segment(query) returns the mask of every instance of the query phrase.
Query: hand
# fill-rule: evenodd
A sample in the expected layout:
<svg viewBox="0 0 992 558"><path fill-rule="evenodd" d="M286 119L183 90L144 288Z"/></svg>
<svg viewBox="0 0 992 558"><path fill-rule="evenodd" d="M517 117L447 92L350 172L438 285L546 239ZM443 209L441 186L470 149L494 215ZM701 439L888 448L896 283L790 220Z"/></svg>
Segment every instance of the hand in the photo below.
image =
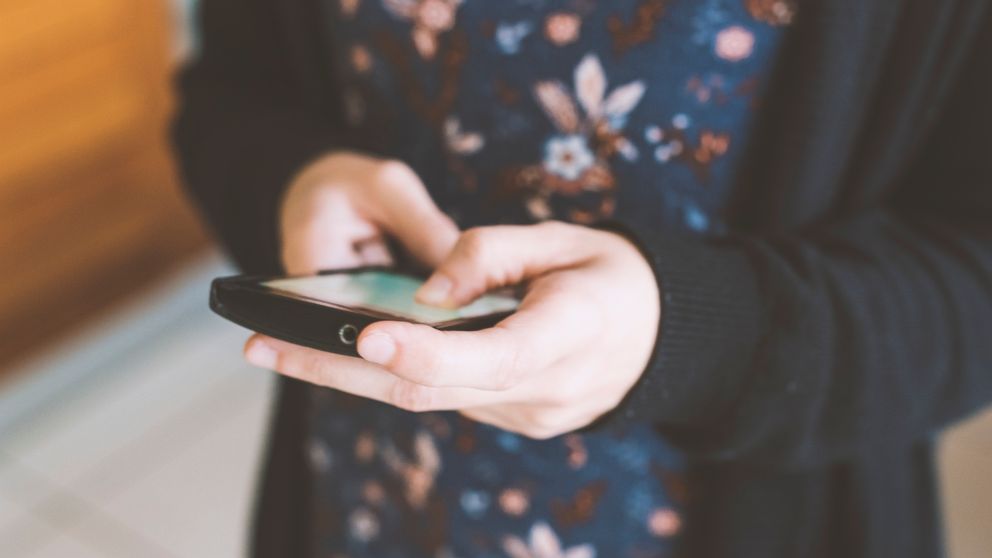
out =
<svg viewBox="0 0 992 558"><path fill-rule="evenodd" d="M417 295L422 302L446 306L460 306L493 288L527 281L527 292L518 311L491 329L474 332L443 332L424 325L382 321L366 328L357 342L361 360L303 348L262 336L255 336L246 348L248 361L306 381L382 401L410 411L456 410L475 420L535 438L547 438L581 428L615 407L637 381L647 364L656 339L661 309L657 283L648 263L631 242L617 234L562 223L489 227L467 231Z"/></svg>
<svg viewBox="0 0 992 558"><path fill-rule="evenodd" d="M458 237L458 228L434 203L418 176L403 162L379 159L348 152L339 152L325 156L306 167L293 181L284 195L280 215L282 258L286 271L291 274L305 274L327 269L390 264L393 258L385 241L386 235L396 240L418 261L431 270L448 254Z"/></svg>

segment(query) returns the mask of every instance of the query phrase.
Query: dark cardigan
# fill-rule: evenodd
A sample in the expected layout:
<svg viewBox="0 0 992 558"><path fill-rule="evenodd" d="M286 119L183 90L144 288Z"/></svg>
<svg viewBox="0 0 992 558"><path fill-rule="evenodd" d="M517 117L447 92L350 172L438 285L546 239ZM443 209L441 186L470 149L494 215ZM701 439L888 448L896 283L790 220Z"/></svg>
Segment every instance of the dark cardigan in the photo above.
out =
<svg viewBox="0 0 992 558"><path fill-rule="evenodd" d="M677 236L644 226L625 228L653 263L664 295L662 326L654 360L626 402L603 421L649 421L693 458L688 543L689 557L937 557L942 550L931 440L940 429L992 401L992 140L992 8L982 0L833 0L804 3L779 62L758 135L730 222L734 235L717 241ZM293 173L313 157L336 147L363 149L363 138L339 137L332 123L341 121L333 77L328 72L313 0L205 0L202 11L204 53L181 77L182 108L174 132L188 188L225 246L243 269L258 273L278 271L276 215L279 196ZM307 508L301 383L283 379L253 539L255 556L304 556L299 528Z"/></svg>

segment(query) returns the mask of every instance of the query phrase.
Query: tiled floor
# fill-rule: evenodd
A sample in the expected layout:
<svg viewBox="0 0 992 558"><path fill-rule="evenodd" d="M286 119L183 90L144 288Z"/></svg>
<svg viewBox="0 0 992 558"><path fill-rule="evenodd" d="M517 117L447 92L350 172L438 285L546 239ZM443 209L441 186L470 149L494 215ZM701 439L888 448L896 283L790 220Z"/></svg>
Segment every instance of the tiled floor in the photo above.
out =
<svg viewBox="0 0 992 558"><path fill-rule="evenodd" d="M267 411L270 374L243 365L239 354L246 332L211 315L205 305L207 279L226 270L213 259L139 306L133 308L89 337L78 341L25 373L26 381L0 392L0 558L234 557L243 555L246 521ZM952 558L984 558L992 556L992 413L951 434L942 455Z"/></svg>
<svg viewBox="0 0 992 558"><path fill-rule="evenodd" d="M215 262L207 264L170 292L130 315L167 308L172 317L143 339L135 338L123 344L99 335L87 343L110 347L103 359L86 359L90 376L76 388L58 391L51 399L0 428L0 556L14 558L67 557L219 557L243 555L243 539L268 404L270 374L244 365L239 356L246 332L211 315L205 307L206 278L222 271ZM126 317L110 329L141 327ZM64 358L50 367L65 372L67 366Z"/></svg>

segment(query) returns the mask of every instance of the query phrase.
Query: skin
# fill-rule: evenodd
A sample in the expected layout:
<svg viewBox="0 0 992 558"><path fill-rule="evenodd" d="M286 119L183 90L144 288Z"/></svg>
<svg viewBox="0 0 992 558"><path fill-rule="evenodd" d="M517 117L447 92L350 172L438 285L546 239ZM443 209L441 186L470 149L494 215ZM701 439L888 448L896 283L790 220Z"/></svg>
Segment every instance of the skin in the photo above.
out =
<svg viewBox="0 0 992 558"><path fill-rule="evenodd" d="M545 439L581 428L616 407L644 371L657 337L661 305L656 279L647 261L632 243L618 234L557 222L525 226L491 226L461 231L436 206L416 174L403 163L343 152L328 155L305 168L289 186L281 208L282 258L288 273L309 273L320 269L391 263L386 237L394 239L411 255L434 273L416 295L421 302L449 307L462 305L491 289L524 283L527 290L518 311L492 328L476 332L443 332L424 325L384 321L365 328L357 342L361 359L316 351L256 334L245 344L245 358L251 363L291 377L380 401L413 412L456 410L469 418L533 438Z"/></svg>

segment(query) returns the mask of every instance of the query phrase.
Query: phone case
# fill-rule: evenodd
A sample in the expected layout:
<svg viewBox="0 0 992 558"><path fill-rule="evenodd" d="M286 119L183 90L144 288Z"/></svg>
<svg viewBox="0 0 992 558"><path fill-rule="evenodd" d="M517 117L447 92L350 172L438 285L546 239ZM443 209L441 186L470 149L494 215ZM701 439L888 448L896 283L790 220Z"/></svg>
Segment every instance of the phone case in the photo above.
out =
<svg viewBox="0 0 992 558"><path fill-rule="evenodd" d="M292 343L324 351L350 356L357 356L356 341L364 328L378 321L413 321L405 318L363 309L355 309L294 295L271 289L261 284L276 277L244 276L217 278L211 284L210 307L214 312L228 320L254 331ZM447 330L474 331L492 327L512 312L505 312L483 316L456 320L433 325L436 329ZM330 270L321 273L354 273L366 271L388 271L396 274L397 270L378 267L366 267L343 270Z"/></svg>

